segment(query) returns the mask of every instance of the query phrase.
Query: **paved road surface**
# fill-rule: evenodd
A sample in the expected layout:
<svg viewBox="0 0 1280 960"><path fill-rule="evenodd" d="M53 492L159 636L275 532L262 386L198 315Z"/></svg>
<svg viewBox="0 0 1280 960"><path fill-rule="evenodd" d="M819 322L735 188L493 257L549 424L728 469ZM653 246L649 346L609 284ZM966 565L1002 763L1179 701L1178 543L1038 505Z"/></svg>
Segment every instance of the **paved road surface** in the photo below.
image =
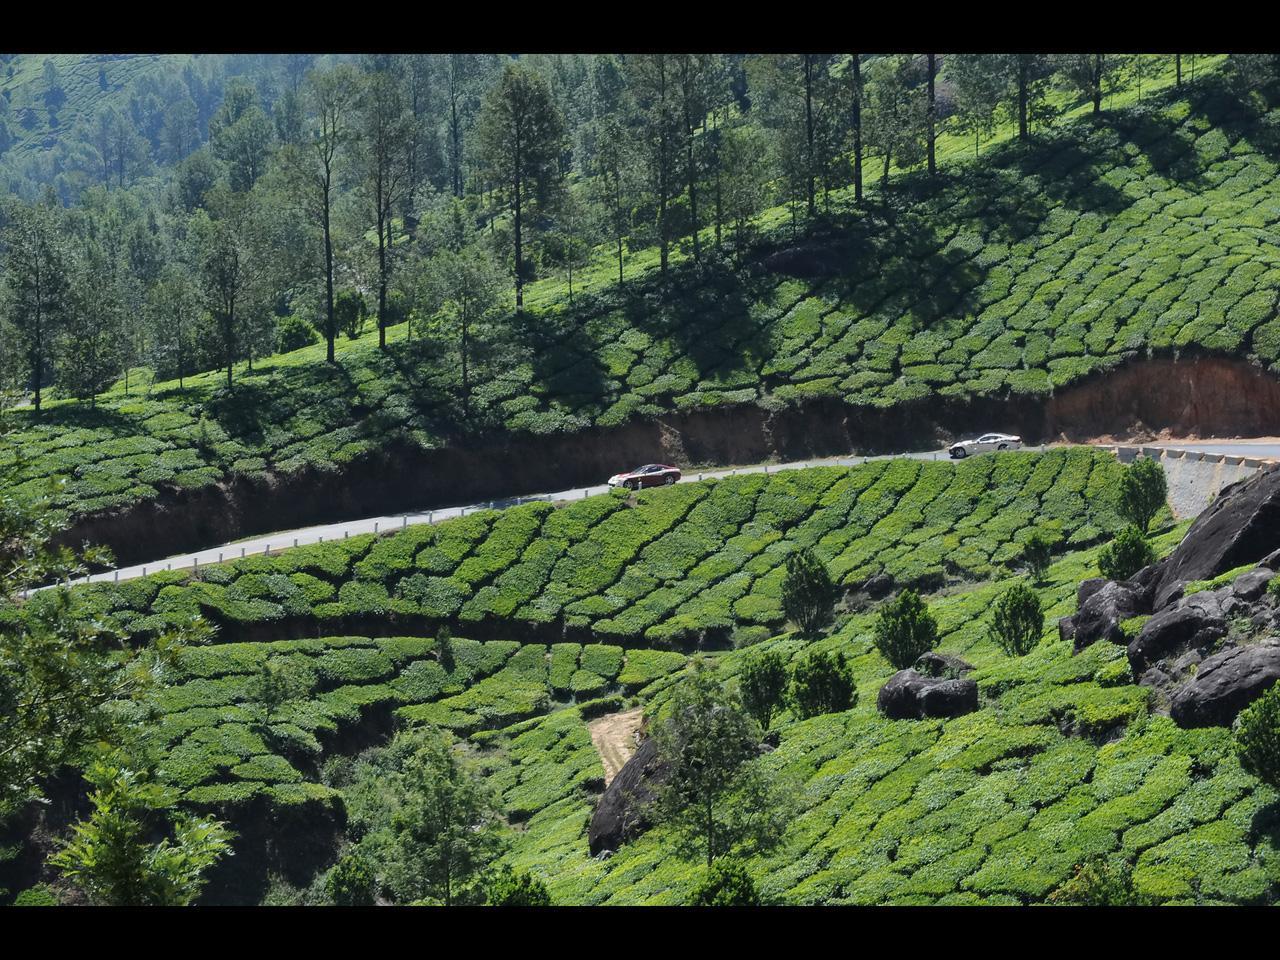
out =
<svg viewBox="0 0 1280 960"><path fill-rule="evenodd" d="M257 554L274 554L291 547L341 539L362 534L387 532L423 523L433 523L486 509L501 509L538 500L557 501L580 499L608 491L607 484L414 512L346 521L266 534L212 548L182 554L78 579L75 583L131 579L164 570L189 569ZM869 457L848 456L687 472L679 482L688 482L743 473L774 472L823 465L852 465L868 461L906 457L921 459L948 459L946 448L930 451ZM1261 441L1229 441L1163 442L1144 445L1262 458L1280 458L1280 440L1268 439Z"/></svg>

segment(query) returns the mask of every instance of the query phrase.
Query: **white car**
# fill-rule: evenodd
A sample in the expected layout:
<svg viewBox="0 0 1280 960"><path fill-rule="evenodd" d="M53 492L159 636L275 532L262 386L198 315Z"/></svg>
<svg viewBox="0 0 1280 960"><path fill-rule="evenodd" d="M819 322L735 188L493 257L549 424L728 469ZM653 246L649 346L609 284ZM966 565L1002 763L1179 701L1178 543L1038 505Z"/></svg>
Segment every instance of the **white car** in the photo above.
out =
<svg viewBox="0 0 1280 960"><path fill-rule="evenodd" d="M987 433L973 440L966 440L958 442L949 448L949 454L952 459L959 459L974 454L996 450L1015 450L1021 448L1022 442L1020 437L998 433Z"/></svg>

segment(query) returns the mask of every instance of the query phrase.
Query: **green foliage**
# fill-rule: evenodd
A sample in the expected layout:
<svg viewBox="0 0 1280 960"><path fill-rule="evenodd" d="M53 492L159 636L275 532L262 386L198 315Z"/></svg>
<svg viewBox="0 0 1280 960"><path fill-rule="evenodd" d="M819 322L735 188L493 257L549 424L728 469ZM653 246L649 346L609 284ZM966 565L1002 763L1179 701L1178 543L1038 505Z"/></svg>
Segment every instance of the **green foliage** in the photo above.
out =
<svg viewBox="0 0 1280 960"><path fill-rule="evenodd" d="M333 904L340 906L371 906L375 903L377 880L373 869L365 859L357 855L348 854L341 857L329 873L325 881L326 893Z"/></svg>
<svg viewBox="0 0 1280 960"><path fill-rule="evenodd" d="M753 881L744 864L739 859L726 857L717 861L708 868L705 876L693 893L690 904L696 906L758 906L760 901Z"/></svg>
<svg viewBox="0 0 1280 960"><path fill-rule="evenodd" d="M746 660L741 669L738 676L740 697L745 708L763 730L767 731L774 714L781 709L787 690L788 677L785 660L776 651L765 651Z"/></svg>
<svg viewBox="0 0 1280 960"><path fill-rule="evenodd" d="M46 885L40 884L22 891L14 898L13 905L19 907L31 907L58 906L60 901L52 889Z"/></svg>
<svg viewBox="0 0 1280 960"><path fill-rule="evenodd" d="M518 907L551 906L552 902L544 881L527 872L517 873L507 863L484 883L484 903L493 906L511 906Z"/></svg>
<svg viewBox="0 0 1280 960"><path fill-rule="evenodd" d="M786 571L781 590L781 605L789 619L796 623L803 634L811 634L831 619L833 604L838 596L838 590L825 566L810 549L804 548L787 557Z"/></svg>
<svg viewBox="0 0 1280 960"><path fill-rule="evenodd" d="M1022 656L1030 652L1038 642L1043 632L1044 624L1044 613L1038 594L1023 583L1017 582L1001 595L994 608L991 629L993 642L1009 656Z"/></svg>
<svg viewBox="0 0 1280 960"><path fill-rule="evenodd" d="M914 590L907 589L882 606L875 624L875 646L889 663L899 670L912 666L919 656L935 647L938 641L938 624L926 604Z"/></svg>
<svg viewBox="0 0 1280 960"><path fill-rule="evenodd" d="M715 859L746 845L764 850L779 840L791 800L779 782L766 777L757 758L758 728L738 701L721 687L711 667L701 666L676 686L668 712L655 731L659 753L670 772L658 790L653 810L659 819L673 829L687 854L703 853L709 868Z"/></svg>
<svg viewBox="0 0 1280 960"><path fill-rule="evenodd" d="M95 788L89 797L93 810L89 818L74 825L72 835L48 861L79 887L97 904L116 906L186 906L194 901L203 887L207 870L229 852L230 833L220 821L184 814L172 815L172 836L155 843L147 842L148 816L160 815L167 820L177 795L120 765L118 760L96 760L85 774Z"/></svg>
<svg viewBox="0 0 1280 960"><path fill-rule="evenodd" d="M1280 686L1273 686L1251 705L1241 712L1237 724L1235 735L1236 752L1244 769L1272 787L1280 789Z"/></svg>
<svg viewBox="0 0 1280 960"><path fill-rule="evenodd" d="M1051 561L1051 551L1052 545L1047 536L1038 530L1024 543L1023 555L1034 582L1041 584Z"/></svg>
<svg viewBox="0 0 1280 960"><path fill-rule="evenodd" d="M1100 552L1098 558L1099 569L1104 577L1114 580L1125 580L1132 576L1155 560L1154 552L1139 527L1131 525L1120 532L1111 543L1107 544Z"/></svg>
<svg viewBox="0 0 1280 960"><path fill-rule="evenodd" d="M1125 471L1120 484L1120 514L1146 534L1152 520L1165 505L1167 497L1167 482L1163 468L1156 460L1143 456L1137 458Z"/></svg>
<svg viewBox="0 0 1280 960"><path fill-rule="evenodd" d="M791 673L789 693L792 706L797 716L804 719L824 714L841 712L852 708L856 702L855 678L843 652L813 651L800 660Z"/></svg>
<svg viewBox="0 0 1280 960"><path fill-rule="evenodd" d="M1132 869L1127 862L1116 863L1104 858L1097 858L1084 864L1076 864L1074 876L1048 897L1048 902L1061 905L1116 907L1150 906L1155 902L1151 897L1140 894L1134 889Z"/></svg>

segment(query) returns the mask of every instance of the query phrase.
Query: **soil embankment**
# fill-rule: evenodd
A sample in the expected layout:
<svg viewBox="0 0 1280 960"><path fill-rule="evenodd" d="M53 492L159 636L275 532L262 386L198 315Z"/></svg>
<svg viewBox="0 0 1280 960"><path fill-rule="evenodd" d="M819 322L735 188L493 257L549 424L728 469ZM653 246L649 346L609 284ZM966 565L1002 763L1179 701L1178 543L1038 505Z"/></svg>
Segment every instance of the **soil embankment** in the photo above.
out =
<svg viewBox="0 0 1280 960"><path fill-rule="evenodd" d="M1244 361L1202 358L1142 360L1095 376L1050 397L976 398L960 401L937 397L888 409L852 407L835 400L819 400L773 412L756 405L684 412L618 426L550 436L508 435L430 451L403 445L329 471L310 469L258 479L238 478L199 489L166 488L153 500L82 518L60 539L68 543L94 542L111 546L120 566L212 546L255 534L398 511L418 510L595 484L620 469L651 461L707 466L931 449L966 434L993 429L1021 434L1027 442L1111 440L1142 441L1175 434L1182 437L1280 434L1280 380Z"/></svg>
<svg viewBox="0 0 1280 960"><path fill-rule="evenodd" d="M592 742L600 756L605 773L605 786L610 783L635 752L637 745L636 735L641 725L644 708L638 707L631 710L605 715L590 722L588 726Z"/></svg>

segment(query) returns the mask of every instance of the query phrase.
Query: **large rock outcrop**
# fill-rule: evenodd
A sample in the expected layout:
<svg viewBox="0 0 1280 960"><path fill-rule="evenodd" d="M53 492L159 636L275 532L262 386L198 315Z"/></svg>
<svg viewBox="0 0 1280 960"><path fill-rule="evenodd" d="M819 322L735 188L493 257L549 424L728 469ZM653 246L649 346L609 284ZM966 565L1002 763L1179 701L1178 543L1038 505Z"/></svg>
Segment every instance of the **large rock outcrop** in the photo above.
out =
<svg viewBox="0 0 1280 960"><path fill-rule="evenodd" d="M1077 652L1100 640L1116 643L1123 643L1126 635L1120 626L1123 621L1149 611L1149 602L1146 592L1137 584L1130 581L1106 581L1095 588L1090 581L1085 581L1091 588L1075 615L1061 619L1058 626L1062 639L1071 640Z"/></svg>
<svg viewBox="0 0 1280 960"><path fill-rule="evenodd" d="M1238 713L1280 679L1280 643L1271 642L1229 648L1204 660L1199 667L1194 679L1177 690L1172 697L1170 715L1179 726L1198 727L1231 724Z"/></svg>
<svg viewBox="0 0 1280 960"><path fill-rule="evenodd" d="M967 678L952 678L928 676L909 668L894 675L878 692L877 707L889 719L914 719L956 717L975 711L978 707L978 690L976 682Z"/></svg>
<svg viewBox="0 0 1280 960"><path fill-rule="evenodd" d="M1202 650L1227 634L1227 624L1225 618L1199 605L1184 604L1165 609L1154 615L1143 626L1138 635L1128 646L1127 654L1134 676L1140 676L1151 666L1162 659L1194 649Z"/></svg>
<svg viewBox="0 0 1280 960"><path fill-rule="evenodd" d="M1158 565L1161 569L1151 592L1157 609L1178 581L1206 580L1246 563L1262 561L1280 546L1280 469L1271 468L1224 488L1215 501L1197 518L1178 547Z"/></svg>
<svg viewBox="0 0 1280 960"><path fill-rule="evenodd" d="M651 737L642 742L630 759L619 771L603 794L590 823L588 832L589 848L592 855L608 850L616 850L625 842L637 836L650 826L646 816L646 808L655 797L657 788L667 776L667 768L659 756L656 740Z"/></svg>

